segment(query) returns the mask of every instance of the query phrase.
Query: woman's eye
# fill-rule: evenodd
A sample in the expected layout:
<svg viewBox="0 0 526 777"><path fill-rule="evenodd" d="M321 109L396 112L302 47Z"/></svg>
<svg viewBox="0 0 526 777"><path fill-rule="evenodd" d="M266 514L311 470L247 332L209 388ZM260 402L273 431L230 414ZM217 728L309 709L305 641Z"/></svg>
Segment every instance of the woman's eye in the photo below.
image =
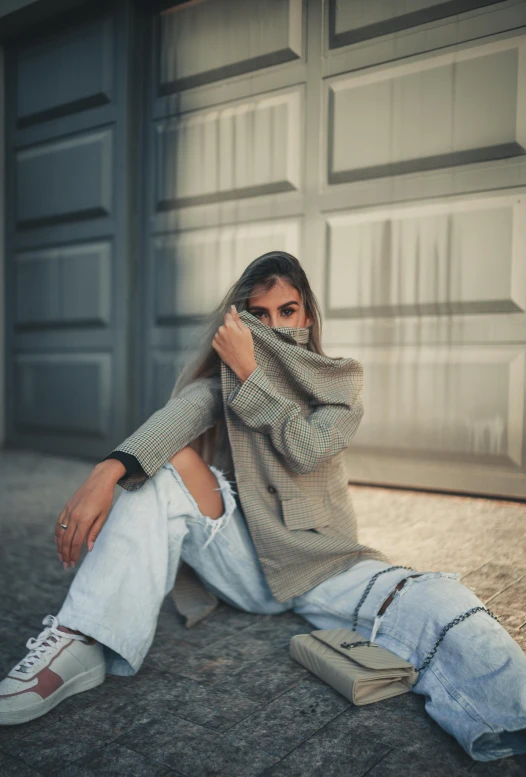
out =
<svg viewBox="0 0 526 777"><path fill-rule="evenodd" d="M288 311L289 315L285 316L288 317L295 312L294 309L289 308L285 308L282 312L284 313ZM260 311L257 311L252 313L255 317L259 317L266 314Z"/></svg>

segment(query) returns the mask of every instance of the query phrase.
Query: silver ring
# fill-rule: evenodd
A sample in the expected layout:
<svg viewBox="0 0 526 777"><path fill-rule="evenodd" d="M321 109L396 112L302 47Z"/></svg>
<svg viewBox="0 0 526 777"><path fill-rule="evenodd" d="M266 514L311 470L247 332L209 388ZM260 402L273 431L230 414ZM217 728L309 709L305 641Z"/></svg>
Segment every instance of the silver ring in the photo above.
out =
<svg viewBox="0 0 526 777"><path fill-rule="evenodd" d="M68 526L62 523L60 524L63 529L67 529L68 527Z"/></svg>

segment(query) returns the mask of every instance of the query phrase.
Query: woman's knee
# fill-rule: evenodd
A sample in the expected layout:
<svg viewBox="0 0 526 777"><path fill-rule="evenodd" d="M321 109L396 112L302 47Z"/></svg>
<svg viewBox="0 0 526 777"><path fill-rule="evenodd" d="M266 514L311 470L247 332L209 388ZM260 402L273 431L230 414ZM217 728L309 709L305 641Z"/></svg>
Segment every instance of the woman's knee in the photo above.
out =
<svg viewBox="0 0 526 777"><path fill-rule="evenodd" d="M441 602L453 604L457 603L481 603L472 590L463 584L460 579L460 575L456 573L438 572L424 572L417 579L411 580L412 584L425 592L425 598L430 602L440 603Z"/></svg>
<svg viewBox="0 0 526 777"><path fill-rule="evenodd" d="M196 462L196 458L202 461L202 459L196 451L188 445L181 449L169 459L173 466L178 470L187 468L192 461Z"/></svg>
<svg viewBox="0 0 526 777"><path fill-rule="evenodd" d="M213 519L218 519L223 515L225 508L218 480L208 465L195 450L188 446L186 446L169 459L181 477L186 487L196 502L201 513Z"/></svg>
<svg viewBox="0 0 526 777"><path fill-rule="evenodd" d="M419 622L422 627L427 623L445 623L445 619L451 619L476 606L484 606L482 601L477 597L473 591L463 584L455 573L431 572L420 573L417 577L408 578L398 594L400 607L408 618Z"/></svg>

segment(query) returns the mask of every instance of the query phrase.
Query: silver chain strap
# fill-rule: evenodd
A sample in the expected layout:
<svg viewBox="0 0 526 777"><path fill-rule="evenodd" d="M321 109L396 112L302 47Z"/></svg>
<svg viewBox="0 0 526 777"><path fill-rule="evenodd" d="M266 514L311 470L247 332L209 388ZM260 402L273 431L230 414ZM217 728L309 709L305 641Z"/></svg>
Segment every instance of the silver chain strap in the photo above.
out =
<svg viewBox="0 0 526 777"><path fill-rule="evenodd" d="M421 666L415 669L420 673L429 663L435 654L439 644L443 639L448 630L468 617L478 611L484 611L494 619L500 623L499 618L486 607L482 606L476 606L455 618L442 629L434 646L429 652ZM354 611L352 618L352 628L354 632L357 624L358 613L370 590L375 581L380 575L395 569L401 568L416 571L411 567L398 565L392 566L379 572L372 576L367 586ZM353 647L356 645L365 643L361 643L349 643L341 646L348 647ZM372 645L369 640L366 644Z"/></svg>
<svg viewBox="0 0 526 777"><path fill-rule="evenodd" d="M379 576L392 570L400 568L405 569L416 571L413 568L405 566L398 565L396 566L392 566L378 572L372 576L361 598L357 605L353 614L352 629L355 630L357 625L358 613L370 590L375 581Z"/></svg>
<svg viewBox="0 0 526 777"><path fill-rule="evenodd" d="M500 623L499 619L487 608L483 606L478 606L471 609L454 619L443 628L434 646L426 658L421 666L416 669L417 672L422 671L429 663L433 657L440 643L449 629L453 626L464 620L471 615L478 611L484 611L498 622Z"/></svg>

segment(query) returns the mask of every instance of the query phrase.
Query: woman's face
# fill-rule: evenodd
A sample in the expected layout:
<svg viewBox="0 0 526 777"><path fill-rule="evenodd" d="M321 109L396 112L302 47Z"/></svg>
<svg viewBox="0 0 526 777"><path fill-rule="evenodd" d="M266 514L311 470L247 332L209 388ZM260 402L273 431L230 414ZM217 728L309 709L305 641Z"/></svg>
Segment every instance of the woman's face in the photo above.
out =
<svg viewBox="0 0 526 777"><path fill-rule="evenodd" d="M305 313L298 290L282 279L278 279L274 285L269 291L262 293L255 292L248 298L247 311L263 322L272 327L305 327L311 324L311 320Z"/></svg>

